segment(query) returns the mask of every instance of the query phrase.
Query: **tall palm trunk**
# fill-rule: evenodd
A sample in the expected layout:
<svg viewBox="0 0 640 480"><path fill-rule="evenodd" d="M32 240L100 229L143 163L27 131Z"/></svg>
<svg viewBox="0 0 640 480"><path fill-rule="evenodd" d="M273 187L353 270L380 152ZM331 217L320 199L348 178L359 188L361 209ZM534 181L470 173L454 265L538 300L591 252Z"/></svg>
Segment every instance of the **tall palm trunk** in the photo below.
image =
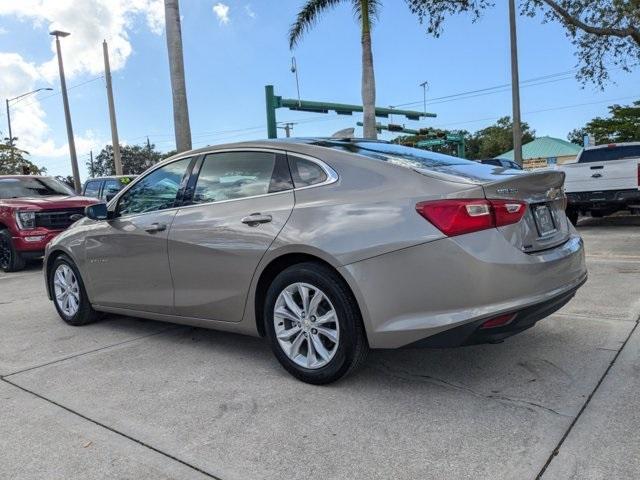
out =
<svg viewBox="0 0 640 480"><path fill-rule="evenodd" d="M179 8L179 0L165 0L165 19L167 44L173 101L174 125L176 144L176 149L178 153L192 148L185 79Z"/></svg>
<svg viewBox="0 0 640 480"><path fill-rule="evenodd" d="M369 13L369 0L361 0L361 23L362 65L362 89L364 137L370 139L377 139L375 108L376 95L372 48L371 43L371 23Z"/></svg>

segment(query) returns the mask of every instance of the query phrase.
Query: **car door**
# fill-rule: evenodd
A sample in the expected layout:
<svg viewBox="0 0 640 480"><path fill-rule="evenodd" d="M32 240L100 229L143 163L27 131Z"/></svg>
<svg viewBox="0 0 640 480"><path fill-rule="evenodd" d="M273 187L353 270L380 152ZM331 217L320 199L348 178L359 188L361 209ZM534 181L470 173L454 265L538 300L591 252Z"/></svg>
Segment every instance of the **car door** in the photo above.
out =
<svg viewBox="0 0 640 480"><path fill-rule="evenodd" d="M196 184L188 188L192 192L191 205L181 207L174 219L169 236L169 256L175 291L175 313L182 316L233 322L241 321L248 290L258 263L289 218L294 205L293 187L285 154L266 151L230 151L207 154L198 167Z"/></svg>
<svg viewBox="0 0 640 480"><path fill-rule="evenodd" d="M177 206L187 181L189 168L192 162L189 158L174 161L150 172L134 184L117 199L113 219L96 222L85 237L86 263L90 278L93 303L104 306L171 314L173 309L173 289L167 253L167 238L171 224L177 211Z"/></svg>

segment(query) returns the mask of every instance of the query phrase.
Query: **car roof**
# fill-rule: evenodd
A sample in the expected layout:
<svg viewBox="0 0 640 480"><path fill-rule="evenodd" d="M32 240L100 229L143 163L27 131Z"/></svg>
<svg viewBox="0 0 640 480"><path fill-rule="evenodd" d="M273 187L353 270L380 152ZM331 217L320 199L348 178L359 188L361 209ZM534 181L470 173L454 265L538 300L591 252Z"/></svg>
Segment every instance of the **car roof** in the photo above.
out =
<svg viewBox="0 0 640 480"><path fill-rule="evenodd" d="M221 150L232 148L271 148L286 149L287 147L305 145L315 145L319 146L334 145L363 142L390 143L386 141L361 138L306 137L294 137L292 138L264 139L251 141L237 142L224 144L212 145L179 153L167 159L168 160Z"/></svg>
<svg viewBox="0 0 640 480"><path fill-rule="evenodd" d="M636 141L632 142L615 142L598 145L590 146L584 148L584 150L592 150L599 149L616 147L621 146L640 146L640 141Z"/></svg>
<svg viewBox="0 0 640 480"><path fill-rule="evenodd" d="M85 182L85 183L90 181L101 180L111 179L128 178L134 178L138 176L137 174L132 174L130 175L123 175L105 176L88 178Z"/></svg>
<svg viewBox="0 0 640 480"><path fill-rule="evenodd" d="M0 178L13 178L17 179L24 178L54 178L56 177L45 175L0 175Z"/></svg>

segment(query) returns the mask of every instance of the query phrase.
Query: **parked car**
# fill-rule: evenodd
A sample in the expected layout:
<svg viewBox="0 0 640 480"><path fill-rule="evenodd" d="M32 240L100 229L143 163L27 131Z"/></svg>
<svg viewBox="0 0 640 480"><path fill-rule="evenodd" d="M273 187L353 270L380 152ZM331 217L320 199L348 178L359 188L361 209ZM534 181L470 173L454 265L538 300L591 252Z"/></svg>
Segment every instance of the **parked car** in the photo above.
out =
<svg viewBox="0 0 640 480"><path fill-rule="evenodd" d="M277 360L293 375L314 385L334 381L356 368L370 348L397 348L407 346L451 346L500 341L530 327L568 302L587 277L582 240L564 215L563 173L552 171L529 173L507 170L418 149L369 140L291 139L225 145L182 153L150 169L117 194L111 203L87 207L87 216L48 245L44 271L50 297L62 319L73 326L94 322L102 311L268 337Z"/></svg>
<svg viewBox="0 0 640 480"><path fill-rule="evenodd" d="M138 176L136 175L122 175L120 176L109 176L92 178L86 181L83 190L83 196L98 198L106 202L110 201L118 192Z"/></svg>
<svg viewBox="0 0 640 480"><path fill-rule="evenodd" d="M491 165L518 170L522 170L523 168L515 162L511 160L505 159L493 158L488 159L483 159L478 161L483 164Z"/></svg>
<svg viewBox="0 0 640 480"><path fill-rule="evenodd" d="M26 259L43 257L46 244L63 230L72 224L78 216L83 215L85 206L95 204L96 200L76 196L68 186L52 177L40 176L0 176L0 268L7 273L24 269Z"/></svg>
<svg viewBox="0 0 640 480"><path fill-rule="evenodd" d="M630 142L595 146L584 148L577 157L576 162L557 166L558 170L565 172L566 176L565 189L568 200L567 215L575 226L580 213L585 214L589 213L594 217L600 217L614 213L621 210L629 210L640 212L640 142Z"/></svg>

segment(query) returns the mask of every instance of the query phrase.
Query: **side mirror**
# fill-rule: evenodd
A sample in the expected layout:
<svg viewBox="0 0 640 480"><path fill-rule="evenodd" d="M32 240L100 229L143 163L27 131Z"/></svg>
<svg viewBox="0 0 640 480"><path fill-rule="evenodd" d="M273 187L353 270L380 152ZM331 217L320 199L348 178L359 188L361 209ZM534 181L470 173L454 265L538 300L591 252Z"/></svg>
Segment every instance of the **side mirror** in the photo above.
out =
<svg viewBox="0 0 640 480"><path fill-rule="evenodd" d="M106 203L99 203L85 207L85 216L90 219L95 220L106 220L109 216L107 207Z"/></svg>

